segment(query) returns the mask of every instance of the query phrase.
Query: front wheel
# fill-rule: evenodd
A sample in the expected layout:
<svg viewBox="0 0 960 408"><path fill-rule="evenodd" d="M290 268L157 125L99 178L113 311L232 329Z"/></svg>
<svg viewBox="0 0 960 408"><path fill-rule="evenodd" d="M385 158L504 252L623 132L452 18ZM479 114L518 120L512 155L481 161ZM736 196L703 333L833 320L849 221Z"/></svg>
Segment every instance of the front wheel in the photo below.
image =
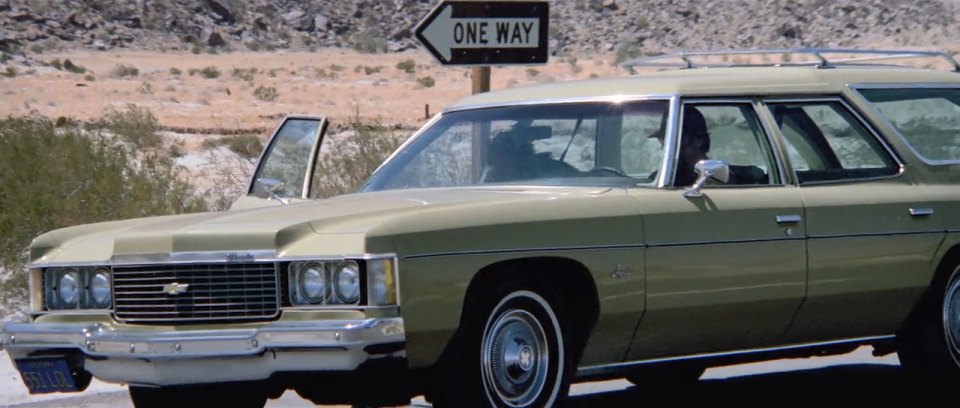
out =
<svg viewBox="0 0 960 408"><path fill-rule="evenodd" d="M538 293L528 290L512 290L502 296L491 296L492 301L474 311L465 321L458 361L447 373L448 380L460 384L439 391L434 405L443 406L540 407L552 406L565 396L572 370L561 322L553 305Z"/></svg>

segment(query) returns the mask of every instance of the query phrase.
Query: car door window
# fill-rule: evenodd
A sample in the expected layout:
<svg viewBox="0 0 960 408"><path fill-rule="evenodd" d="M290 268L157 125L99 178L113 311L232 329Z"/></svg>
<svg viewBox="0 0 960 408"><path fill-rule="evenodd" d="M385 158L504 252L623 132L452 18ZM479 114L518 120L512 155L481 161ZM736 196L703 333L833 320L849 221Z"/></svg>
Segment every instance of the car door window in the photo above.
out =
<svg viewBox="0 0 960 408"><path fill-rule="evenodd" d="M285 198L300 198L305 196L306 179L325 124L324 119L302 118L287 118L273 138L264 155L254 178L254 182L263 179L270 179L282 183L283 187L275 191L276 195ZM251 195L254 187L251 187Z"/></svg>
<svg viewBox="0 0 960 408"><path fill-rule="evenodd" d="M759 122L751 103L719 104L700 104L690 103L684 105L675 181L675 186L688 186L694 183L697 177L694 167L699 160L708 159L722 160L730 164L730 178L726 185L761 185L780 184L780 179L775 161L767 136Z"/></svg>
<svg viewBox="0 0 960 408"><path fill-rule="evenodd" d="M893 175L899 171L899 166L876 137L839 101L818 101L812 102L770 103L769 106L783 137L792 164L800 183L868 178Z"/></svg>

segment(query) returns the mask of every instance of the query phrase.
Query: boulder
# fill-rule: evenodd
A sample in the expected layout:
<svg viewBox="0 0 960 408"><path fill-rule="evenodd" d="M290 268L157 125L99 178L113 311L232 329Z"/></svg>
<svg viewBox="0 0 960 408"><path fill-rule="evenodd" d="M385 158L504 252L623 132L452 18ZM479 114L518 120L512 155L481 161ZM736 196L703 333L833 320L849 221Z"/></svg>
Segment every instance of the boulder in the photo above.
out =
<svg viewBox="0 0 960 408"><path fill-rule="evenodd" d="M205 34L205 42L207 46L214 47L221 47L226 45L226 42L219 30L211 30Z"/></svg>
<svg viewBox="0 0 960 408"><path fill-rule="evenodd" d="M231 24L236 21L235 12L235 4L233 0L207 0L208 5L212 11L224 21Z"/></svg>

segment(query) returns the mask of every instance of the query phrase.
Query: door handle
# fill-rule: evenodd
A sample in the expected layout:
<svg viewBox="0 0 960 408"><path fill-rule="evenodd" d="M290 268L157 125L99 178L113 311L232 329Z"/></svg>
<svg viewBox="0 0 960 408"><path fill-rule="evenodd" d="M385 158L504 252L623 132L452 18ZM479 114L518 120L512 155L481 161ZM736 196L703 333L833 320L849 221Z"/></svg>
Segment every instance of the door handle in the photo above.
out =
<svg viewBox="0 0 960 408"><path fill-rule="evenodd" d="M934 214L934 210L931 208L910 208L909 210L909 214L913 217L925 217Z"/></svg>
<svg viewBox="0 0 960 408"><path fill-rule="evenodd" d="M794 215L776 215L776 222L779 224L796 224L801 222L802 218L800 215L792 214Z"/></svg>

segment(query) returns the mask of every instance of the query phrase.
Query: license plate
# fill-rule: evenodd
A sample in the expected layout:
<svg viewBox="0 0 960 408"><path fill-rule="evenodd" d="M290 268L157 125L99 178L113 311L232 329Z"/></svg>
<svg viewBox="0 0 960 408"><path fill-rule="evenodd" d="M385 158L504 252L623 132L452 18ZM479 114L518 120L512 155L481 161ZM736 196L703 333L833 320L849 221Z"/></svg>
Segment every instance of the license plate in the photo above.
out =
<svg viewBox="0 0 960 408"><path fill-rule="evenodd" d="M79 391L73 380L71 372L64 358L55 358L44 358L22 359L16 360L16 365L26 386L31 394L38 394L58 392L77 392Z"/></svg>

